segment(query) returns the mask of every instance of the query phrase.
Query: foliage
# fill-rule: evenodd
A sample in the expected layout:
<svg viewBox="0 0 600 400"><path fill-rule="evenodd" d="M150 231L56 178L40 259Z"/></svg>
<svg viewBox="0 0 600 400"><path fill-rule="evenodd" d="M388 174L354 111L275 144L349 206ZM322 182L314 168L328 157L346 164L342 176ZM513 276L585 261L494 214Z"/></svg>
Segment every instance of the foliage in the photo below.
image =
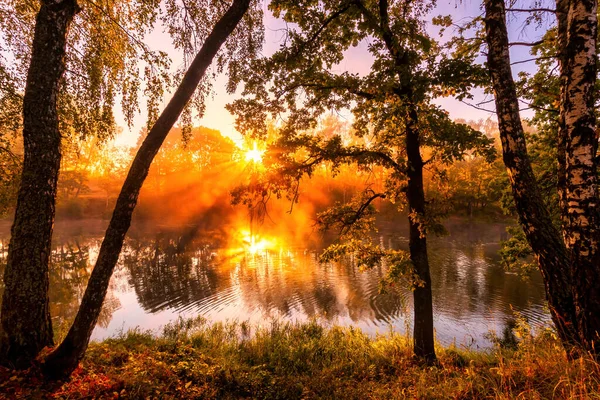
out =
<svg viewBox="0 0 600 400"><path fill-rule="evenodd" d="M22 97L17 88L17 84L14 72L6 66L6 61L0 53L0 215L5 215L16 202L17 190L20 181L20 177L22 161L22 142L18 136L22 127L21 107L22 101Z"/></svg>
<svg viewBox="0 0 600 400"><path fill-rule="evenodd" d="M0 139L0 146L5 146L0 149L0 216L6 216L16 203L17 195L17 190L19 185L22 165L22 160L20 152L21 143L15 137L7 136L4 140Z"/></svg>
<svg viewBox="0 0 600 400"><path fill-rule="evenodd" d="M158 153L149 173L151 179L156 175L161 176L162 180L167 180L175 174L192 174L196 172L210 170L231 162L236 148L232 140L225 137L218 131L204 127L194 127L186 136L186 141L182 141L183 129L172 129ZM139 139L137 149L141 144L141 138ZM192 180L191 176L187 178Z"/></svg>
<svg viewBox="0 0 600 400"><path fill-rule="evenodd" d="M199 398L246 398L285 399L340 398L356 399L373 398L418 398L427 399L450 398L593 398L600 395L599 365L586 358L567 363L563 350L552 332L541 331L534 337L524 324L518 324L514 334L520 337L514 349L497 347L484 353L452 347L438 349L439 363L430 367L421 366L412 359L408 338L392 333L371 338L355 328L324 327L314 322L292 324L277 322L261 327L245 323L209 324L201 318L169 324L160 337L135 330L90 346L87 356L68 382L49 384L41 379L36 368L19 372L0 369L0 391L11 398Z"/></svg>
<svg viewBox="0 0 600 400"><path fill-rule="evenodd" d="M0 55L0 137L3 141L12 134L16 134L22 127L21 107L22 101L22 95L19 91L17 79L13 70L9 66L4 56ZM2 147L6 148L3 143Z"/></svg>
<svg viewBox="0 0 600 400"><path fill-rule="evenodd" d="M141 84L144 80L150 88L148 92L161 93L167 80L168 60L166 53L152 51L142 41L144 35L152 29L158 14L158 1L130 0L116 0L107 2L82 1L82 11L77 15L69 33L66 63L66 75L60 91L59 110L62 131L64 135L74 138L93 136L105 139L115 134L115 123L112 110L116 100L121 97L121 104L126 120L131 124L138 107L138 94ZM9 55L18 91L23 92L28 67L36 15L39 8L39 2L34 0L20 1L8 0L0 8L1 33L6 44L5 50ZM138 63L139 59L148 65L144 74L140 74ZM153 101L158 99L149 99L149 109Z"/></svg>
<svg viewBox="0 0 600 400"><path fill-rule="evenodd" d="M479 216L498 217L504 214L512 214L512 196L505 167L501 159L493 154L500 152L500 147L497 123L489 119L485 120L481 119L477 121L456 121L468 125L473 129L480 132L493 143L485 154L469 151L462 157L456 159L450 163L432 165L426 173L425 180L425 186L431 202L446 208L445 214L452 214L465 215L470 217ZM506 199L510 200L509 206Z"/></svg>
<svg viewBox="0 0 600 400"><path fill-rule="evenodd" d="M407 180L406 129L418 129L419 145L428 156L424 163L433 169L449 164L470 154L490 159L495 156L492 140L466 124L452 121L446 112L431 101L440 95L452 95L459 98L470 97L469 90L486 75L476 64L473 52L451 53L438 44L425 30L426 19L432 8L432 2L395 1L391 2L350 1L294 2L282 0L269 3L273 14L288 23L285 44L273 55L248 64L245 72L243 97L227 107L238 115L237 129L252 137L266 138L269 130L268 121L278 119L278 137L267 151L266 171L248 189L235 191L235 200L253 207L273 194L279 197L286 195L294 202L298 201L301 178L311 176L322 166L336 174L344 166L369 174L382 176L382 184L367 185L350 201L335 206L317 219L325 229L341 224L340 243L348 239L352 245L339 244L326 255L328 259L340 255L342 250L372 253L364 256L376 261L382 257L363 235L372 216L371 202L378 197L400 205L404 202ZM366 42L373 61L367 73L336 72L348 49ZM409 215L421 228L421 234L443 232L440 221L448 211L432 200L426 205L427 215ZM347 110L353 113L352 128L344 128L339 122L333 131L329 127L332 121L322 118L330 110ZM408 117L414 110L418 123Z"/></svg>
<svg viewBox="0 0 600 400"><path fill-rule="evenodd" d="M499 252L503 263L506 269L515 271L524 277L528 275L537 269L537 262L534 258L533 252L526 239L524 232L520 226L509 226L506 231L512 236L507 240L501 242L501 248Z"/></svg>
<svg viewBox="0 0 600 400"><path fill-rule="evenodd" d="M207 0L191 2L176 0L112 0L101 2L90 0L79 0L81 11L76 16L69 33L65 75L60 92L59 111L62 134L72 140L95 137L103 141L114 136L117 128L114 117L114 109L118 104L128 125L132 126L134 117L141 110L140 95L146 100L147 126L151 126L157 118L164 96L180 79L209 33L210 29L227 8L229 3L216 0ZM35 18L40 5L37 0L6 0L0 6L0 36L3 40L3 52L8 56L0 59L0 85L3 90L10 77L11 91L17 95L23 92L29 61ZM239 64L251 58L261 48L263 39L262 12L261 7L252 7L234 32L231 38L217 56L215 66L204 78L182 118L188 133L194 113L201 117L205 109L204 101L211 90L214 76L226 70L232 85L239 80ZM151 48L146 37L161 26L166 27L175 48L183 52L183 62L173 73L170 59L164 50ZM0 117L0 126L4 119Z"/></svg>

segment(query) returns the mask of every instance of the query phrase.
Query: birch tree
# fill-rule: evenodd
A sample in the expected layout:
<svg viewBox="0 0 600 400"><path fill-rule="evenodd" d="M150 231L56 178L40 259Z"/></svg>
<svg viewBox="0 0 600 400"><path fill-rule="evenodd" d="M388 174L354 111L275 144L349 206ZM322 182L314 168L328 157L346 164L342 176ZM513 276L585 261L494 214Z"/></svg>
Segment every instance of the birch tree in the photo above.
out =
<svg viewBox="0 0 600 400"><path fill-rule="evenodd" d="M93 135L102 138L110 137L115 128L112 110L116 92L121 91L125 120L130 121L138 110L138 95L141 90L141 79L145 80L149 126L155 127L140 150L117 206L100 259L102 264L92 276L86 304L77 321L76 332L52 359L56 367L61 359L61 367L50 371L55 375L67 376L83 355L96 318L95 307L101 306L106 288L102 289L105 279L109 279L119 254L147 168L170 128L181 115L185 126L190 123L194 104L198 114L203 113L203 102L211 87L210 78L226 68L233 80L237 63L252 58L262 42L261 10L256 6L247 14L250 1L227 2L207 0L193 3L165 0L165 12L162 20L168 27L176 48L184 52L184 68L194 65L186 75L181 69L175 75L182 76L184 88L179 87L171 104L159 118L158 105L170 81L166 53L151 51L141 40L157 19L158 1L116 0L102 3L88 2L81 13L86 17L78 20L75 11L81 9L76 0L42 1L38 11L35 1L11 1L0 6L0 16L5 24L3 32L17 60L25 60L15 68L28 73L24 102L25 164L10 249L4 281L6 286L2 305L0 343L0 362L10 367L27 368L43 346L52 345L52 330L48 304L48 263L56 194L56 182L61 159L61 137ZM68 19L74 29L70 30L61 13L72 9ZM35 33L30 46L27 28L35 26ZM235 29L243 15L247 15L243 29ZM213 73L206 73L214 57L216 61ZM231 39L223 52L218 51L227 38ZM142 74L136 63L140 60L145 62ZM27 126L35 127L35 132L29 133ZM66 69L68 78L61 79Z"/></svg>
<svg viewBox="0 0 600 400"><path fill-rule="evenodd" d="M194 94L210 65L222 46L233 32L249 9L251 0L234 0L226 11L218 20L206 38L169 102L152 127L137 153L130 168L116 203L115 208L100 249L97 260L85 291L79 310L67 335L61 344L46 358L43 368L46 375L52 378L67 378L77 366L84 355L101 310L113 271L117 263L139 194L152 162L169 132ZM238 42L239 47L232 44L228 50L243 53L251 58L260 47L252 29L243 29L237 33L247 40ZM251 26L259 26L253 18L256 14L247 19ZM262 41L260 34L258 39Z"/></svg>
<svg viewBox="0 0 600 400"><path fill-rule="evenodd" d="M573 278L573 288L577 320L581 343L586 350L596 353L600 350L596 345L600 331L600 287L596 284L600 278L600 251L598 247L600 239L600 204L598 194L598 182L597 157L598 139L595 110L597 69L597 0L558 0L557 5L558 33L561 96L560 101L559 148L559 197L562 201L562 226L564 241L569 254Z"/></svg>
<svg viewBox="0 0 600 400"><path fill-rule="evenodd" d="M521 226L537 260L546 286L546 293L553 321L569 355L581 348L597 355L597 343L600 330L600 292L595 283L600 277L598 251L598 221L597 156L598 137L596 132L595 109L597 2L587 0L557 1L558 49L560 68L560 110L557 159L558 167L557 189L561 212L562 231L556 228L542 197L530 163L519 112L519 103L510 65L509 44L506 23L506 8L503 0L485 0L486 39L488 47L488 65L491 75L503 148L503 158L508 171Z"/></svg>

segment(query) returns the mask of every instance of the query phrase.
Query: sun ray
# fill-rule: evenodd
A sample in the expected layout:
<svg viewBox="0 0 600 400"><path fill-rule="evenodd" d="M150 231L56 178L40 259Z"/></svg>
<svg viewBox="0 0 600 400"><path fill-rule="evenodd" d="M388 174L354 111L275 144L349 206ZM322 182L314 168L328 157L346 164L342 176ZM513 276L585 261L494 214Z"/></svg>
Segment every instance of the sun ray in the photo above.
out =
<svg viewBox="0 0 600 400"><path fill-rule="evenodd" d="M247 150L245 154L245 158L247 162L252 162L258 164L262 163L262 161L263 155L265 151L263 150L259 150L257 146L256 141L253 146L253 149Z"/></svg>

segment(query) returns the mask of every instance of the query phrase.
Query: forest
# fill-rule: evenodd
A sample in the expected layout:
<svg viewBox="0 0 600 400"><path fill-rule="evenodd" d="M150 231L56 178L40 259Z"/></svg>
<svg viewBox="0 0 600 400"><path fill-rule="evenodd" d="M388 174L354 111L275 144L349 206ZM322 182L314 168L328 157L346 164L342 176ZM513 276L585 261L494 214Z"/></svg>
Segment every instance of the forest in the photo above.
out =
<svg viewBox="0 0 600 400"><path fill-rule="evenodd" d="M595 0L0 0L0 398L594 398L600 396L600 198L598 190L597 69L598 6Z"/></svg>

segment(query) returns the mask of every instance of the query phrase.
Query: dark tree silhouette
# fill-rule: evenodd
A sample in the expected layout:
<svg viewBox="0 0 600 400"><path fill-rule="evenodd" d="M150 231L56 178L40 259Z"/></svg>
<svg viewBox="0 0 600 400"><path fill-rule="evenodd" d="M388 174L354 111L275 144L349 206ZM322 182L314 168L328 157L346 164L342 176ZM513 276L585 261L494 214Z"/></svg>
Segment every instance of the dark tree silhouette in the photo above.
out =
<svg viewBox="0 0 600 400"><path fill-rule="evenodd" d="M147 175L151 164L167 135L192 97L197 87L221 46L231 34L248 9L251 0L235 0L215 26L209 35L184 76L172 98L148 134L137 153L121 190L108 228L76 318L65 339L45 360L44 371L51 378L63 378L69 376L83 357L100 312L108 288L109 282L121 251L125 236L129 228L140 190Z"/></svg>
<svg viewBox="0 0 600 400"><path fill-rule="evenodd" d="M594 90L596 79L596 37L597 29L596 0L557 1L559 59L561 68L561 100L558 161L559 166L558 191L561 204L562 233L556 228L539 189L527 152L525 137L519 113L519 105L510 65L509 48L504 0L485 0L485 20L488 51L488 66L492 79L504 157L521 226L536 257L545 283L546 294L552 317L562 341L569 354L580 348L593 354L598 354L598 334L600 330L600 290L597 283L600 278L598 247L599 234L598 225L597 153L598 139L595 123Z"/></svg>
<svg viewBox="0 0 600 400"><path fill-rule="evenodd" d="M53 332L49 309L48 289L49 281L48 262L51 250L51 241L55 212L56 188L61 159L61 140L57 110L57 100L60 84L65 68L66 41L70 25L79 8L76 0L43 0L37 16L30 63L23 102L24 162L9 250L7 265L4 276L5 289L2 301L0 337L0 363L11 367L27 368L43 347L53 344Z"/></svg>

